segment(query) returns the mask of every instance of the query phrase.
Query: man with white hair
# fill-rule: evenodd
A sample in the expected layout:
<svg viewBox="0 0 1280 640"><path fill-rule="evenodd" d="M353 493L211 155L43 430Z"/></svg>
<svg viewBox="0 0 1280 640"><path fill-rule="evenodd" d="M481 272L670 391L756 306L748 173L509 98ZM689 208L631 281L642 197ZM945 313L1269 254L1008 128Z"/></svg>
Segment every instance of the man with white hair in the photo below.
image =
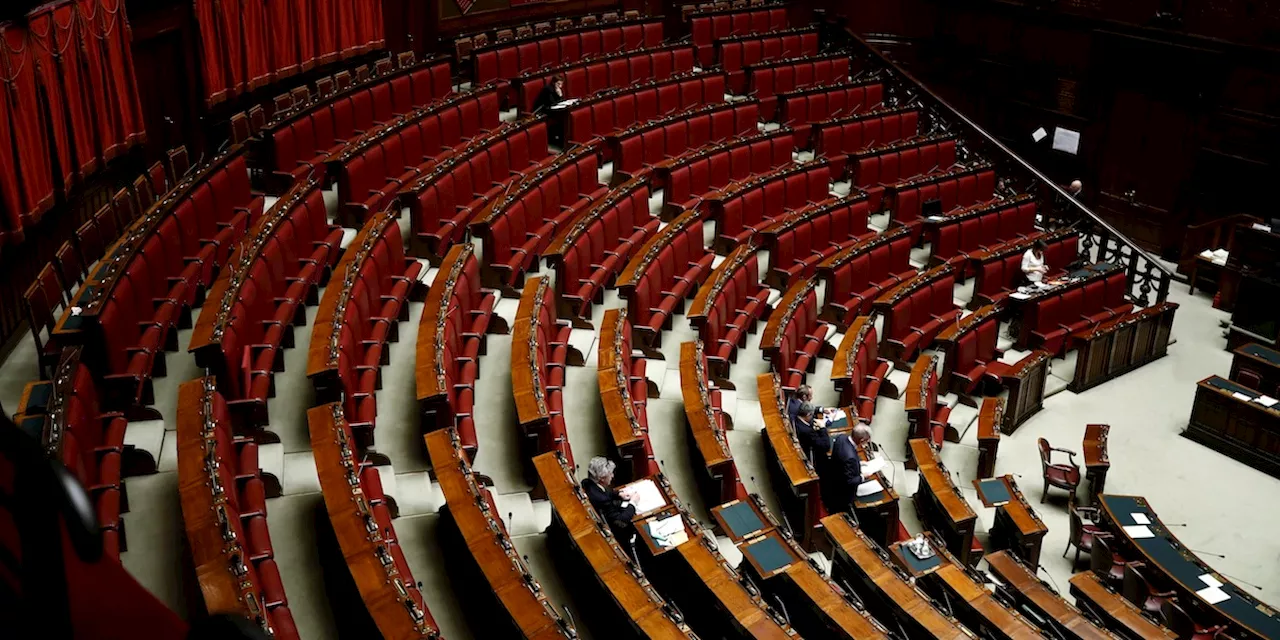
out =
<svg viewBox="0 0 1280 640"><path fill-rule="evenodd" d="M583 480L581 484L589 499L599 516L607 522L619 540L629 541L633 531L632 520L636 513L635 507L631 504L624 505L628 498L612 487L616 465L613 461L601 456L595 456L588 462L588 478Z"/></svg>
<svg viewBox="0 0 1280 640"><path fill-rule="evenodd" d="M788 416L789 420L794 423L796 419L800 406L805 403L811 403L813 396L812 388L808 385L801 384L795 391L788 400L787 406ZM821 413L821 408L815 406L815 412Z"/></svg>
<svg viewBox="0 0 1280 640"><path fill-rule="evenodd" d="M870 442L872 435L870 427L862 423L857 423L851 432L838 435L834 440L827 477L821 479L824 485L830 488L826 493L829 499L828 511L832 513L840 513L849 511L859 485L871 479L862 475L861 464L858 454L858 446Z"/></svg>

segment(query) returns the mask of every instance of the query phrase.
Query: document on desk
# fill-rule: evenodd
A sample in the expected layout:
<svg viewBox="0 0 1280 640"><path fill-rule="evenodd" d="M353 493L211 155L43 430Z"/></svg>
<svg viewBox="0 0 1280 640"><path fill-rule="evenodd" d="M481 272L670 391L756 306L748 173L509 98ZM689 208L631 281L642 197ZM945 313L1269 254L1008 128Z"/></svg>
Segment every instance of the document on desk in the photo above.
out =
<svg viewBox="0 0 1280 640"><path fill-rule="evenodd" d="M1010 297L1021 300L1025 300L1030 298L1029 294L1020 291L1010 294Z"/></svg>
<svg viewBox="0 0 1280 640"><path fill-rule="evenodd" d="M885 459L877 456L868 461L861 463L860 467L862 476L865 477L873 475L883 470L885 466Z"/></svg>
<svg viewBox="0 0 1280 640"><path fill-rule="evenodd" d="M856 495L859 497L863 497L884 491L883 487L878 480L873 480L859 484L856 490Z"/></svg>
<svg viewBox="0 0 1280 640"><path fill-rule="evenodd" d="M1150 524L1149 518L1143 513L1131 513L1131 517L1136 525L1146 525Z"/></svg>
<svg viewBox="0 0 1280 640"><path fill-rule="evenodd" d="M1253 400L1265 407L1269 408L1277 404L1278 401L1274 398L1265 395L1261 395Z"/></svg>
<svg viewBox="0 0 1280 640"><path fill-rule="evenodd" d="M688 535L684 527L682 517L677 514L658 520L651 521L648 526L648 530L655 543L664 548L671 548L682 544L688 540Z"/></svg>
<svg viewBox="0 0 1280 640"><path fill-rule="evenodd" d="M1219 587L1215 586L1211 586L1196 592L1205 602L1211 605L1215 605L1231 598L1226 592Z"/></svg>
<svg viewBox="0 0 1280 640"><path fill-rule="evenodd" d="M1198 577L1203 582L1209 587L1221 588L1224 585L1211 574L1204 574Z"/></svg>
<svg viewBox="0 0 1280 640"><path fill-rule="evenodd" d="M1244 402L1248 402L1252 400L1250 396L1243 394L1239 392L1232 392L1233 397Z"/></svg>
<svg viewBox="0 0 1280 640"><path fill-rule="evenodd" d="M1146 525L1133 525L1131 526L1124 526L1123 529L1130 538L1137 539L1151 538L1156 536Z"/></svg>
<svg viewBox="0 0 1280 640"><path fill-rule="evenodd" d="M652 479L645 478L625 486L630 503L635 506L637 514L643 514L663 507L667 504L665 499Z"/></svg>

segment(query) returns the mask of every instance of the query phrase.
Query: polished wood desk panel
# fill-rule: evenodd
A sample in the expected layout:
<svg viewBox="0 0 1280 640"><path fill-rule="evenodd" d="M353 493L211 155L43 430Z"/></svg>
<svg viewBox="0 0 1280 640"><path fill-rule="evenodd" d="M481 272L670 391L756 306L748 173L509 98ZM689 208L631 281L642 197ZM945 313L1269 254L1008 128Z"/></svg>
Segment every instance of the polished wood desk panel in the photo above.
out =
<svg viewBox="0 0 1280 640"><path fill-rule="evenodd" d="M478 567L480 576L490 589L502 611L509 617L511 630L531 639L558 638L573 638L576 634L571 624L561 619L511 542L501 517L494 512L491 501L473 473L453 429L433 431L424 437L436 479L445 498L448 514L442 526L454 528L472 562ZM462 547L450 551L463 552Z"/></svg>
<svg viewBox="0 0 1280 640"><path fill-rule="evenodd" d="M787 417L786 404L777 374L768 373L757 376L757 389L764 426L762 433L770 469L770 479L781 506L783 518L807 552L819 550L824 539L820 532L820 521L825 516L818 474L801 447Z"/></svg>
<svg viewBox="0 0 1280 640"><path fill-rule="evenodd" d="M989 397L984 399L979 412L977 438L978 442L979 458L976 474L979 479L992 477L995 469L1000 438L999 428L1004 416L1006 405L1004 398Z"/></svg>
<svg viewBox="0 0 1280 640"><path fill-rule="evenodd" d="M1040 343L1032 344L1034 327L1030 319L1037 308L1045 301L1072 290L1082 289L1090 283L1102 280L1115 273L1124 271L1122 266L1107 263L1085 265L1074 271L1056 276L1048 288L1034 290L1028 293L1015 293L1006 298L1017 332L1015 347L1019 350L1028 350L1041 347Z"/></svg>
<svg viewBox="0 0 1280 640"><path fill-rule="evenodd" d="M719 633L728 637L751 638L760 640L798 638L797 634L783 621L777 620L759 595L747 590L739 580L739 575L723 558L713 542L708 541L699 531L693 538L677 547L678 555L687 569L681 573L697 578L692 586L710 596L708 604L717 610L733 628L721 627ZM712 638L712 629L704 629L702 634Z"/></svg>
<svg viewBox="0 0 1280 640"><path fill-rule="evenodd" d="M923 581L936 585L950 595L945 600L950 603L956 616L969 628L982 636L1014 640L1029 640L1042 637L1039 629L1025 618L1002 604L981 583L977 581L963 568L948 557L940 567ZM957 604L960 611L955 611Z"/></svg>
<svg viewBox="0 0 1280 640"><path fill-rule="evenodd" d="M618 476L630 479L636 466L633 460L649 458L650 454L648 443L647 425L642 425L632 398L628 366L632 356L627 331L629 326L626 309L608 309L603 319L598 342L597 361L597 379L601 401L612 442L612 449L618 457L629 462Z"/></svg>
<svg viewBox="0 0 1280 640"><path fill-rule="evenodd" d="M863 533L883 547L887 547L899 537L900 512L899 495L882 470L872 476L883 487L883 491L863 496L854 496L853 506ZM861 461L869 462L872 455L867 446L858 446L858 453ZM852 425L857 423L850 408L845 408L848 424ZM841 430L832 431L833 438Z"/></svg>
<svg viewBox="0 0 1280 640"><path fill-rule="evenodd" d="M1042 409L1051 354L1042 350L1036 350L1025 356L1001 376L1001 383L1009 392L1001 432L1009 436L1024 422Z"/></svg>
<svg viewBox="0 0 1280 640"><path fill-rule="evenodd" d="M1071 334L1068 344L1078 351L1075 375L1070 387L1072 391L1078 393L1120 376L1166 355L1177 303L1163 302Z"/></svg>
<svg viewBox="0 0 1280 640"><path fill-rule="evenodd" d="M954 380L956 372L953 368L958 356L956 349L957 344L963 337L976 331L986 322L996 323L998 332L999 316L1003 309L1001 301L978 308L972 313L946 325L935 338L937 348L943 355L943 363L939 388L941 393L953 392L964 393L964 379ZM983 387L979 386L976 391L980 392Z"/></svg>
<svg viewBox="0 0 1280 640"><path fill-rule="evenodd" d="M518 422L522 425L530 425L546 422L550 416L545 397L545 382L540 379L544 364L538 361L535 341L538 336L538 326L539 308L544 302L550 283L546 277L529 278L522 293L512 330L511 369L512 386Z"/></svg>
<svg viewBox="0 0 1280 640"><path fill-rule="evenodd" d="M761 334L760 349L764 358L772 363L776 360L786 328L806 299L818 286L819 282L816 277L796 282L784 292L783 296L778 302L773 313L771 313ZM828 344L824 344L823 351L830 348Z"/></svg>
<svg viewBox="0 0 1280 640"><path fill-rule="evenodd" d="M1038 566L1042 544L1048 528L1027 501L1024 494L1020 491L1011 475L1005 475L998 478L987 480L983 484L998 482L1003 485L1004 492L1009 499L996 505L996 517L990 532L990 545L996 549L1007 549L1032 566ZM983 492L978 480L974 480L975 488L979 489L980 496Z"/></svg>
<svg viewBox="0 0 1280 640"><path fill-rule="evenodd" d="M1189 425L1182 435L1276 477L1280 477L1280 403L1269 408L1252 400L1260 396L1256 391L1215 375L1198 382ZM1241 400L1234 394L1239 394L1251 400Z"/></svg>
<svg viewBox="0 0 1280 640"><path fill-rule="evenodd" d="M1280 612L1260 601L1216 572L1176 538L1160 520L1158 516L1143 497L1103 494L1099 501L1100 523L1115 536L1125 556L1145 560L1149 572L1163 574L1181 598L1199 605L1205 609L1214 611L1229 623L1235 637L1280 639ZM1207 586L1199 577L1208 573L1222 583L1221 589L1230 597L1216 604L1209 603L1200 592ZM1151 522L1147 527L1155 536L1145 538L1134 537L1127 528L1136 524L1134 514L1141 514Z"/></svg>
<svg viewBox="0 0 1280 640"><path fill-rule="evenodd" d="M886 552L863 534L846 514L825 517L821 523L834 548L832 576L838 583L851 585L874 616L883 621L894 620L905 629L909 638L924 637L948 640L970 640L976 637L956 620L935 608L928 595L912 584L897 566L891 563Z"/></svg>
<svg viewBox="0 0 1280 640"><path fill-rule="evenodd" d="M921 521L941 538L949 551L967 565L971 565L979 559L972 554L973 538L976 522L976 514L953 482L950 473L937 457L931 445L925 439L912 439L909 444L913 457L917 460L920 479L913 501Z"/></svg>
<svg viewBox="0 0 1280 640"><path fill-rule="evenodd" d="M1088 495L1091 502L1104 492L1106 476L1109 470L1110 465L1108 453L1108 438L1110 426L1103 424L1088 424L1086 429L1082 445L1083 455L1086 471L1086 477L1089 481Z"/></svg>
<svg viewBox="0 0 1280 640"><path fill-rule="evenodd" d="M997 551L986 556L988 571L1004 584L1015 597L1020 605L1031 608L1048 621L1059 634L1071 640L1102 640L1115 639L1115 635L1095 625L1086 616L1038 579L1034 570L1025 565L1016 557L1004 551Z"/></svg>
<svg viewBox="0 0 1280 640"><path fill-rule="evenodd" d="M636 636L654 639L691 639L697 637L685 624L671 617L666 601L656 591L613 535L608 526L600 519L563 456L556 452L549 452L534 458L534 465L546 489L558 528L565 536L567 543L581 556L596 582L608 595L623 617L628 620Z"/></svg>
<svg viewBox="0 0 1280 640"><path fill-rule="evenodd" d="M439 632L428 610L419 607L407 594L406 587L414 588L413 577L400 575L395 562L383 563L387 555L386 541L377 526L371 532L368 523L373 516L370 503L360 486L360 459L354 439L350 438L341 402L314 407L307 412L310 439L326 511L344 560L367 611L383 638L439 638Z"/></svg>
<svg viewBox="0 0 1280 640"><path fill-rule="evenodd" d="M694 446L689 449L691 460L702 471L696 474L700 492L709 504L719 504L727 500L744 498L746 494L727 439L728 416L716 410L717 401L713 401L712 394L720 393L712 387L708 374L702 341L683 342L680 351L679 372L684 414Z"/></svg>
<svg viewBox="0 0 1280 640"><path fill-rule="evenodd" d="M1165 627L1156 624L1143 615L1142 611L1118 593L1109 589L1098 576L1090 571L1073 575L1070 581L1070 592L1075 599L1078 607L1091 613L1099 619L1103 620L1107 628L1118 635L1131 640L1144 640L1157 639L1174 640L1178 636Z"/></svg>
<svg viewBox="0 0 1280 640"><path fill-rule="evenodd" d="M1229 379L1273 397L1280 397L1280 352L1252 341L1233 350L1233 360Z"/></svg>

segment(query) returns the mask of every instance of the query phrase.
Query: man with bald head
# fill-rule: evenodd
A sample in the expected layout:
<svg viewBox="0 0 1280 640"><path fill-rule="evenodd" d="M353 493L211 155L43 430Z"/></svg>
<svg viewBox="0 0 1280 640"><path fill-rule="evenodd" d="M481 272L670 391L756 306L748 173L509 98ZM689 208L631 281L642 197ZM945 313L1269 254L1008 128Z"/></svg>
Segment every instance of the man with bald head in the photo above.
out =
<svg viewBox="0 0 1280 640"><path fill-rule="evenodd" d="M849 511L859 485L872 479L862 475L861 462L858 453L858 446L870 442L872 435L870 427L862 423L858 423L851 432L838 435L834 439L826 477L821 478L823 485L831 488L825 492L827 499L827 510L832 513L840 513Z"/></svg>

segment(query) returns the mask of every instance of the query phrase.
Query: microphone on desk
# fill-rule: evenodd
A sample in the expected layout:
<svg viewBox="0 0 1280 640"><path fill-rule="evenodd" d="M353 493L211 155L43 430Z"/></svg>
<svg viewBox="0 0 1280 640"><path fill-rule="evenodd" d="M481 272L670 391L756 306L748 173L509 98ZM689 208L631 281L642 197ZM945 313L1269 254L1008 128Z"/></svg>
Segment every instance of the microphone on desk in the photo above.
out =
<svg viewBox="0 0 1280 640"><path fill-rule="evenodd" d="M1188 550L1193 552L1199 555L1208 555L1222 559L1226 559L1225 555L1204 551L1193 549L1187 547Z"/></svg>
<svg viewBox="0 0 1280 640"><path fill-rule="evenodd" d="M1246 585L1260 591L1264 589L1260 586L1252 583L1221 572L1217 572L1229 578L1234 582Z"/></svg>

